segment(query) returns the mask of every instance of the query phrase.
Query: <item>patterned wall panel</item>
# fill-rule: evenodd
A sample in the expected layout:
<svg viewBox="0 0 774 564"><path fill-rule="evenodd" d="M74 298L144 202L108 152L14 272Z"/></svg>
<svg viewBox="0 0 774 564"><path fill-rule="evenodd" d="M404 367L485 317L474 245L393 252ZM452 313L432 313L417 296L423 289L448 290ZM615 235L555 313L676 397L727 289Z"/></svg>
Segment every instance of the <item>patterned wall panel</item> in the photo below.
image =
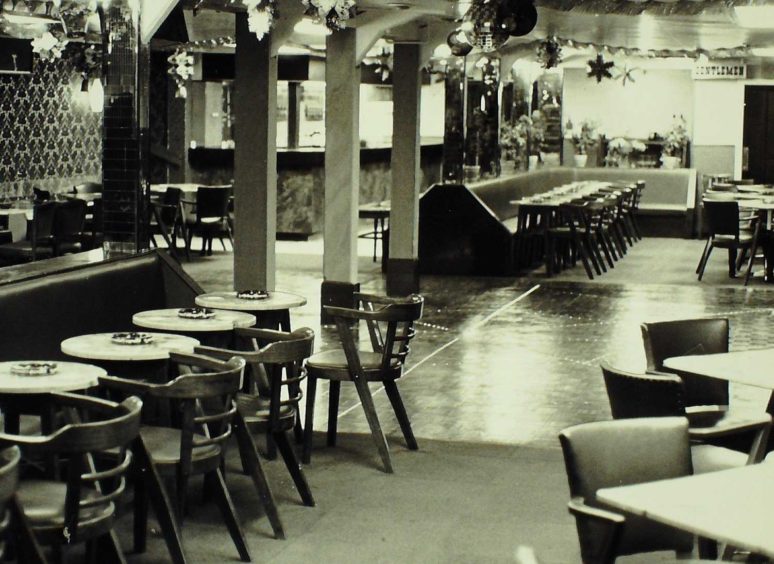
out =
<svg viewBox="0 0 774 564"><path fill-rule="evenodd" d="M31 75L0 75L0 195L24 196L30 192L33 185L55 190L67 189L80 181L99 180L101 175L102 114L91 112L86 95L71 87L72 69L66 61L46 62L37 61Z"/></svg>

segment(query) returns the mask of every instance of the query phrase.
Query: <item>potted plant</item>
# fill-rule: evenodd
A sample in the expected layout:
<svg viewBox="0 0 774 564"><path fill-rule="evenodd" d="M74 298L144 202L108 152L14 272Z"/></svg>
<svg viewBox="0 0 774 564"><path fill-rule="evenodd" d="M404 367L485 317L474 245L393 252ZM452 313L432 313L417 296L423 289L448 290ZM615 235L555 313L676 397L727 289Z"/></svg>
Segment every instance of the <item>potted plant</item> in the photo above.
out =
<svg viewBox="0 0 774 564"><path fill-rule="evenodd" d="M522 168L526 162L526 158L529 141L530 128L532 127L532 119L527 115L523 115L514 122L508 122L504 123L501 129L501 134L500 143L504 160L513 162L516 168Z"/></svg>
<svg viewBox="0 0 774 564"><path fill-rule="evenodd" d="M608 144L607 153L605 157L605 165L609 167L628 167L629 163L629 156L633 150L633 144L623 137L618 137L611 140Z"/></svg>
<svg viewBox="0 0 774 564"><path fill-rule="evenodd" d="M531 170L536 169L540 158L540 150L545 138L546 125L542 113L538 110L533 112L531 119L531 124L528 128L528 138L529 168Z"/></svg>
<svg viewBox="0 0 774 564"><path fill-rule="evenodd" d="M574 130L570 121L567 126L575 151L575 167L585 167L588 157L588 153L596 147L598 140L598 136L595 125L589 121L583 121L579 130Z"/></svg>
<svg viewBox="0 0 774 564"><path fill-rule="evenodd" d="M664 140L664 146L661 159L663 167L669 169L679 168L682 164L683 154L689 140L686 121L682 115L677 116L673 116L673 121L671 129L666 134Z"/></svg>

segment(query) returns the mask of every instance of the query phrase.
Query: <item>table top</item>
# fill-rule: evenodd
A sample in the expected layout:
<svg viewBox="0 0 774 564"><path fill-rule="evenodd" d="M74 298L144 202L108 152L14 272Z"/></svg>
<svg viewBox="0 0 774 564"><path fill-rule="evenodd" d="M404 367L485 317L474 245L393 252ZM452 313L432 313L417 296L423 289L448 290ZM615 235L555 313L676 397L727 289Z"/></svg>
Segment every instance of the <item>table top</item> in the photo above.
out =
<svg viewBox="0 0 774 564"><path fill-rule="evenodd" d="M0 362L0 394L30 394L54 392L66 392L86 389L97 385L99 377L106 375L106 371L99 367L84 363L56 361L57 369L56 374L37 376L28 376L18 375L11 372L13 366L22 362L30 362L32 361L18 361Z"/></svg>
<svg viewBox="0 0 774 564"><path fill-rule="evenodd" d="M168 184L151 184L150 188L152 192L165 192L168 187L180 188L185 194L196 193L199 187L207 187L224 188L232 186L230 185L209 185L198 183L172 183Z"/></svg>
<svg viewBox="0 0 774 564"><path fill-rule="evenodd" d="M178 315L180 310L176 308L151 310L136 313L133 317L133 324L139 327L169 331L192 332L207 332L230 331L236 328L252 327L256 322L255 316L248 313L237 311L219 310L213 311L214 316L210 318L183 318Z"/></svg>
<svg viewBox="0 0 774 564"><path fill-rule="evenodd" d="M117 344L111 341L112 333L99 333L72 337L62 341L61 348L62 352L71 356L87 359L113 361L144 361L169 359L169 351L189 353L200 344L198 340L190 337L167 333L147 333L153 336L153 341L148 344L129 345Z"/></svg>
<svg viewBox="0 0 774 564"><path fill-rule="evenodd" d="M617 508L712 539L774 558L774 537L771 526L774 516L774 464L762 463L733 469L641 484L602 489L597 492L597 498Z"/></svg>
<svg viewBox="0 0 774 564"><path fill-rule="evenodd" d="M774 348L752 350L713 354L684 356L669 358L664 361L665 368L696 375L705 376L766 389L774 390Z"/></svg>
<svg viewBox="0 0 774 564"><path fill-rule="evenodd" d="M548 191L523 198L515 200L511 200L510 204L525 206L548 207L557 207L574 199L598 192L600 190L611 186L611 182L595 181L579 181L556 187Z"/></svg>
<svg viewBox="0 0 774 564"><path fill-rule="evenodd" d="M305 305L308 301L302 296L288 292L276 291L269 291L269 298L257 300L241 299L236 297L237 292L216 292L199 295L195 299L196 306L219 309L246 311L272 311L288 309Z"/></svg>
<svg viewBox="0 0 774 564"><path fill-rule="evenodd" d="M390 200L379 201L360 205L358 209L359 211L359 217L363 218L384 217L389 216L391 208L391 204Z"/></svg>

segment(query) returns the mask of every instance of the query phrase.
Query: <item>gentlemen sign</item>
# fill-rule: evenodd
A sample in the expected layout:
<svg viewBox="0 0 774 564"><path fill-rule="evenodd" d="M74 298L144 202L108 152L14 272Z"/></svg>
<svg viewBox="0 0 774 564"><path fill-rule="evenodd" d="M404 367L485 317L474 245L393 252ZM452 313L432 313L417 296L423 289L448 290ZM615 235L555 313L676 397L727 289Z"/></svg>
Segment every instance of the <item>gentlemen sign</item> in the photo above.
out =
<svg viewBox="0 0 774 564"><path fill-rule="evenodd" d="M729 79L746 79L746 65L739 62L724 62L722 63L711 63L695 64L692 75L694 80Z"/></svg>

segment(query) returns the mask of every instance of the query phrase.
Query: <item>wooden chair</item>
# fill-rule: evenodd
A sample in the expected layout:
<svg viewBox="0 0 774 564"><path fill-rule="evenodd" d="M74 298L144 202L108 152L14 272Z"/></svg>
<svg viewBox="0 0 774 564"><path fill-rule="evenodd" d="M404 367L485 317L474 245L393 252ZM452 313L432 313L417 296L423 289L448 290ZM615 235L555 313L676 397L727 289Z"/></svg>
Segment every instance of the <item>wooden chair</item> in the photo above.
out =
<svg viewBox="0 0 774 564"><path fill-rule="evenodd" d="M21 452L17 446L12 446L0 452L0 560L5 559L7 545L11 545L18 556L17 561L33 564L44 564L46 560L36 540L28 522L19 504L17 493L19 482L19 464L21 457Z"/></svg>
<svg viewBox="0 0 774 564"><path fill-rule="evenodd" d="M185 245L187 241L186 228L182 216L182 189L168 186L160 201L151 201L151 209L154 221L151 225L151 234L150 241L153 246L157 246L154 235L158 234L162 236L171 253L177 254L177 236L181 237ZM190 259L189 251L186 245L186 258Z"/></svg>
<svg viewBox="0 0 774 564"><path fill-rule="evenodd" d="M188 483L191 476L204 475L206 487L213 495L242 561L251 561L247 544L224 480L222 470L224 446L231 433L231 422L237 410L233 399L238 390L245 362L237 357L225 363L203 356L171 353L170 360L179 366L182 374L168 383L156 384L107 376L100 379L100 386L110 390L134 394L157 401L170 401L176 409L171 412L179 414L178 427L154 425L142 425L140 435L147 449L152 466L163 477L174 479L176 487L174 499L178 523L182 524L185 514ZM135 487L135 551L143 552L146 545L147 523L147 490L141 481Z"/></svg>
<svg viewBox="0 0 774 564"><path fill-rule="evenodd" d="M683 476L693 474L689 445L688 421L684 418L672 417L658 417L595 422L577 425L562 431L559 436L565 463L571 498L568 509L575 516L583 563L604 564L615 562L617 556L673 549L678 553L690 552L693 547L693 535L617 510L613 511L595 498L600 488L633 484Z"/></svg>
<svg viewBox="0 0 774 564"><path fill-rule="evenodd" d="M255 446L250 433L267 434L267 439L277 446L304 504L313 507L315 503L311 490L286 433L295 429L300 430L298 405L302 395L300 384L306 377L304 362L313 352L315 332L308 328L302 328L289 333L265 329L236 329L236 337L249 341L251 350L234 351L209 347L196 347L196 353L222 359L226 359L238 355L245 359L251 369L247 372L243 388L250 392L237 394L238 412L234 418L244 471L252 476L262 495L260 484L265 478L255 475L256 471L262 472L253 460L255 456ZM271 514L277 536L284 536L279 518Z"/></svg>
<svg viewBox="0 0 774 564"><path fill-rule="evenodd" d="M340 387L341 381L352 381L355 385L373 437L387 473L393 472L388 446L380 425L368 383L381 382L384 386L391 403L409 449L414 450L418 448L396 381L402 374L411 339L415 336L414 322L421 318L424 301L423 296L411 295L405 298L390 298L359 293L354 295L360 305L358 309L324 306L325 312L335 319L342 349L318 353L309 358L307 365L308 376L306 414L304 437L303 461L308 464L311 455L314 409L317 381L323 379L330 381L327 445L335 447ZM373 351L359 351L351 324L358 324L360 320L366 321Z"/></svg>
<svg viewBox="0 0 774 564"><path fill-rule="evenodd" d="M546 273L549 277L560 270L560 266L570 261L574 264L574 258L576 253L580 255L584 268L589 279L594 279L594 272L601 276L602 270L595 253L591 227L588 222L587 213L581 204L574 203L560 204L558 215L559 220L557 225L548 227L546 231L546 248L545 253Z"/></svg>
<svg viewBox="0 0 774 564"><path fill-rule="evenodd" d="M683 381L675 374L634 374L617 369L604 362L601 366L613 418L620 419L647 417L687 417L690 425L689 434L693 443L691 448L693 464L695 473L731 468L760 462L764 456L771 425L771 417L764 413L757 416L734 419L725 416L725 411L702 408L685 408ZM708 440L753 432L754 439L747 455L722 447L706 444Z"/></svg>
<svg viewBox="0 0 774 564"><path fill-rule="evenodd" d="M68 253L78 252L82 250L82 241L87 209L87 205L85 201L76 199L71 199L58 204L56 210L52 232L55 257Z"/></svg>
<svg viewBox="0 0 774 564"><path fill-rule="evenodd" d="M728 267L729 277L733 278L741 267L746 251L752 247L752 233L740 230L739 219L739 206L737 201L724 201L704 200L703 204L707 218L707 224L709 235L697 269L698 279L702 279L707 263L713 248L724 248L728 250Z"/></svg>
<svg viewBox="0 0 774 564"><path fill-rule="evenodd" d="M47 398L58 408L67 411L68 423L48 436L36 436L0 434L0 446L18 445L27 460L51 460L53 456L65 465L65 482L45 479L24 480L20 484L17 495L25 516L38 542L52 547L56 561L61 561L68 546L81 542L87 542L87 561L95 562L98 554L100 559L123 562L123 555L113 528L116 517L116 506L124 491L126 474L132 459L131 453L127 448L138 436L142 403L135 397L129 398L120 404L73 394L55 393ZM97 467L94 461L98 460L105 464Z"/></svg>
<svg viewBox="0 0 774 564"><path fill-rule="evenodd" d="M58 202L47 201L35 205L33 211L33 218L29 229L28 236L25 240L0 245L0 261L14 263L34 261L40 258L52 256L54 251L53 246L53 228L55 214Z"/></svg>
<svg viewBox="0 0 774 564"><path fill-rule="evenodd" d="M226 247L222 236L227 236L233 248L233 238L230 226L228 209L230 196L232 191L230 187L198 187L197 192L197 198L195 204L195 217L188 220L186 225L187 235L186 252L190 251L191 242L194 235L199 235L203 238L201 254L212 254L212 242L214 237L218 237L225 251Z"/></svg>

